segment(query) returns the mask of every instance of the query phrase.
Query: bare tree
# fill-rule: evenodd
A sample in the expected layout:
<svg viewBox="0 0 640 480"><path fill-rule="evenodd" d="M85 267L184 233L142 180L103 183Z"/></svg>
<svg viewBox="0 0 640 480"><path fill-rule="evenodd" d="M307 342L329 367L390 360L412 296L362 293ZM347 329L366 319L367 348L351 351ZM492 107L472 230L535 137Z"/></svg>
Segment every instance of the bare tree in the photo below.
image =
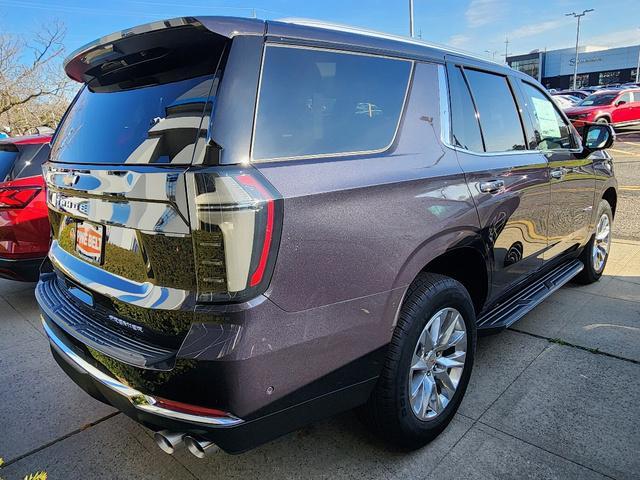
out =
<svg viewBox="0 0 640 480"><path fill-rule="evenodd" d="M0 34L0 129L10 130L13 135L32 133L35 127L44 126L55 128L69 103L71 82L64 74L61 64L64 53L63 42L66 30L62 23L55 21L47 25L43 25L40 30L29 39L10 34Z"/></svg>

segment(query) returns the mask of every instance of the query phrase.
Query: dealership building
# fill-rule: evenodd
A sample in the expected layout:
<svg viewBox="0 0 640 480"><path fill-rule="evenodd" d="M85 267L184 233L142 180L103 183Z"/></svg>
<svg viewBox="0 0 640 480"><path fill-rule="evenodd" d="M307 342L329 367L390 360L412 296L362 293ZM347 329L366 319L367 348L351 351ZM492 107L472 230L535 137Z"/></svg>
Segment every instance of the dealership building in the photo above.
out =
<svg viewBox="0 0 640 480"><path fill-rule="evenodd" d="M578 87L605 85L615 83L623 83L635 81L640 52L640 45L606 49L600 47L594 47L584 46L579 48L577 84ZM537 79L548 88L554 88L559 89L572 87L575 62L575 47L556 50L544 51L534 51L528 54L511 56L507 57L508 64L513 68L526 73Z"/></svg>

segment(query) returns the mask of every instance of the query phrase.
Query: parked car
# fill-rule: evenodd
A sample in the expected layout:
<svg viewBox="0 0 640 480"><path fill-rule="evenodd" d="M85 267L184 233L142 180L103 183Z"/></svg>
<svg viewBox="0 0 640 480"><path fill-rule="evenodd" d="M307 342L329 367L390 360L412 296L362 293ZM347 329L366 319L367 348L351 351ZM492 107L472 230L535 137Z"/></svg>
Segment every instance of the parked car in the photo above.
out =
<svg viewBox="0 0 640 480"><path fill-rule="evenodd" d="M54 356L69 376L92 396L114 406L155 432L159 447L170 453L183 442L198 457L219 447L231 453L242 452L317 419L364 405L371 425L389 441L412 449L422 446L446 428L460 404L471 376L477 332L497 332L514 323L570 279L593 283L600 278L608 257L617 193L611 158L605 150L614 140L610 125L586 126L584 142L538 82L507 67L400 37L311 22L265 21L219 17L191 17L154 23L112 35L76 51L64 64L69 77L85 84L61 123L45 171L54 240L35 291Z"/></svg>
<svg viewBox="0 0 640 480"><path fill-rule="evenodd" d="M39 268L49 249L50 231L42 171L42 165L47 159L50 147L51 136L45 135L30 136L0 139L0 277L33 282L38 280Z"/></svg>
<svg viewBox="0 0 640 480"><path fill-rule="evenodd" d="M592 92L584 90L574 90L568 89L570 90L563 90L557 91L553 93L553 96L563 96L568 95L582 99L583 99L590 95Z"/></svg>
<svg viewBox="0 0 640 480"><path fill-rule="evenodd" d="M609 123L615 126L626 126L640 123L640 89L625 89L623 90L603 90L595 93L586 98L572 108L565 110L566 113L576 127L580 127L589 122Z"/></svg>
<svg viewBox="0 0 640 480"><path fill-rule="evenodd" d="M552 95L552 98L560 108L565 109L570 108L578 104L581 100L580 98L569 95L557 95Z"/></svg>

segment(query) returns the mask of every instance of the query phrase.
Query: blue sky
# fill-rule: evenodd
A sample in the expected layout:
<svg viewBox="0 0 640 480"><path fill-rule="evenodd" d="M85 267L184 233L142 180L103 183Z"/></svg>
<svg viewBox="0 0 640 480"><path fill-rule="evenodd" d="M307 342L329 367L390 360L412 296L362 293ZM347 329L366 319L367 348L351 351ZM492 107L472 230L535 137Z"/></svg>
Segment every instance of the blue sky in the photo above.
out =
<svg viewBox="0 0 640 480"><path fill-rule="evenodd" d="M601 0L451 0L415 0L415 16L416 32L421 32L424 39L438 43L450 45L489 57L485 50L493 51L497 60L505 53L505 36L510 39L509 54L526 53L534 49L571 47L575 41L575 19L564 17L564 13L591 8L596 9L582 21L581 44L597 45L607 47L636 44L640 43L640 13L637 0L616 0L615 6ZM266 0L132 0L99 1L65 0L60 1L30 0L0 0L0 32L27 34L55 17L64 21L68 29L66 40L68 52L104 34L161 18L200 14L250 16L254 7L259 18L303 17L356 25L397 34L406 34L408 30L408 0L324 0L320 1Z"/></svg>

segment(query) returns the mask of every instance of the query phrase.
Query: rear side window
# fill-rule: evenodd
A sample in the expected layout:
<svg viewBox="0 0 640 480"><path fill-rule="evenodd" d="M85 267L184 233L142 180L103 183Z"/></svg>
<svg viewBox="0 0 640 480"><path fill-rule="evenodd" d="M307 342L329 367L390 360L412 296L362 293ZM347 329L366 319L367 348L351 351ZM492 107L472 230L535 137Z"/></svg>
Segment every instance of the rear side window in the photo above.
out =
<svg viewBox="0 0 640 480"><path fill-rule="evenodd" d="M16 179L42 175L42 164L47 161L50 149L49 144L34 144L32 145L25 145L21 147L20 153L15 163L11 177L12 179Z"/></svg>
<svg viewBox="0 0 640 480"><path fill-rule="evenodd" d="M534 124L535 135L538 149L544 150L557 149L568 149L572 148L572 137L569 127L557 110L552 101L537 88L525 82L521 82L525 99L525 105Z"/></svg>
<svg viewBox="0 0 640 480"><path fill-rule="evenodd" d="M385 150L393 141L399 123L413 63L409 61L315 49L268 46L265 52L254 134L253 158L257 160L344 154Z"/></svg>
<svg viewBox="0 0 640 480"><path fill-rule="evenodd" d="M486 152L500 152L525 149L525 139L520 118L513 95L507 81L506 77L499 75L487 73L469 69L464 69L465 73L473 95L479 116Z"/></svg>
<svg viewBox="0 0 640 480"><path fill-rule="evenodd" d="M478 120L471 96L465 80L459 67L455 67L449 70L449 80L451 104L451 112L453 136L452 139L454 146L472 151L480 152L484 151Z"/></svg>
<svg viewBox="0 0 640 480"><path fill-rule="evenodd" d="M0 145L0 182L3 182L7 180L12 169L18 154L17 148L13 145L9 144Z"/></svg>

